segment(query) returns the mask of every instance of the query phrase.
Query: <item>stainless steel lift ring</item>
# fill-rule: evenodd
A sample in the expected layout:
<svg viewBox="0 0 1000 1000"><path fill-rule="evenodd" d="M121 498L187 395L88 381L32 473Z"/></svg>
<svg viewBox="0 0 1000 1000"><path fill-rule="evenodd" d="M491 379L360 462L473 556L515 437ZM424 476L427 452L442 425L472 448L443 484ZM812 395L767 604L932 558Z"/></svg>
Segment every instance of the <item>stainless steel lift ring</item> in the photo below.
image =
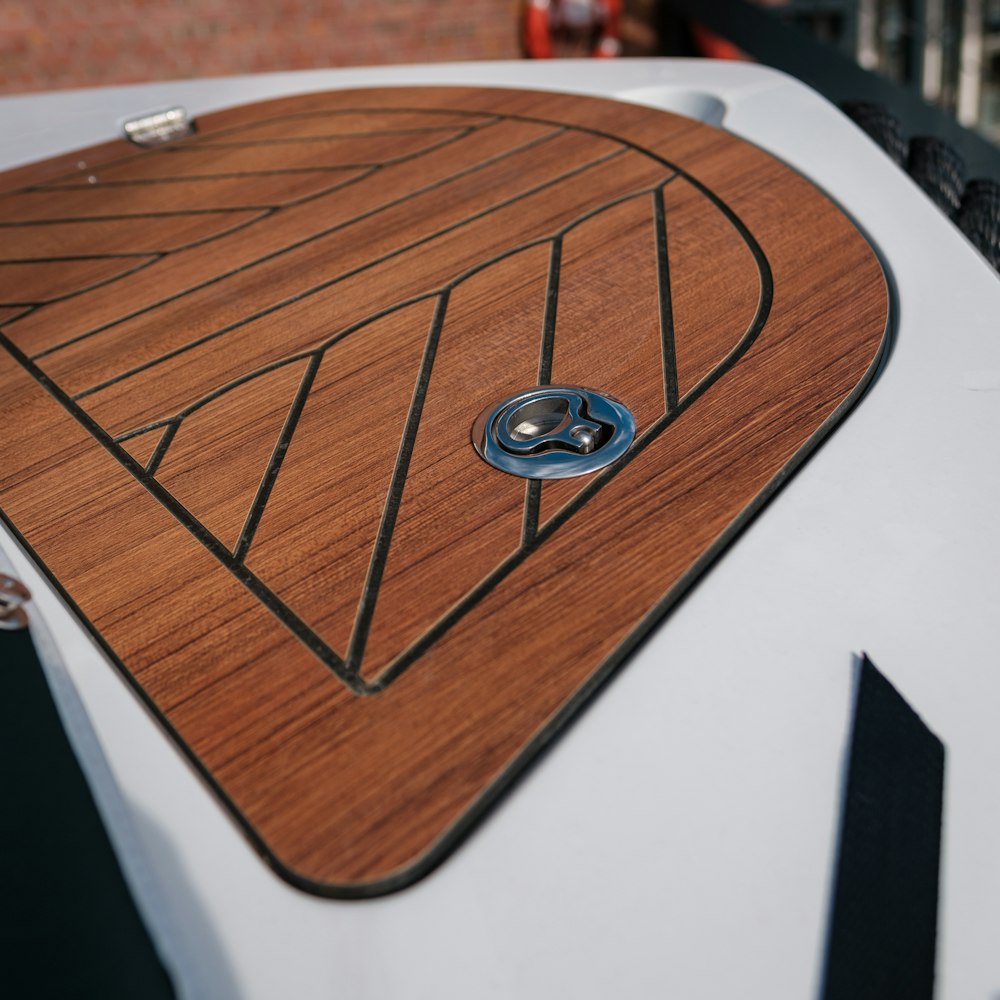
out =
<svg viewBox="0 0 1000 1000"><path fill-rule="evenodd" d="M536 387L506 398L484 410L475 421L472 430L473 445L482 458L497 469L525 478L536 479L558 479L584 475L609 465L626 452L635 437L635 420L628 408L617 399L596 390L577 386L556 385Z"/></svg>

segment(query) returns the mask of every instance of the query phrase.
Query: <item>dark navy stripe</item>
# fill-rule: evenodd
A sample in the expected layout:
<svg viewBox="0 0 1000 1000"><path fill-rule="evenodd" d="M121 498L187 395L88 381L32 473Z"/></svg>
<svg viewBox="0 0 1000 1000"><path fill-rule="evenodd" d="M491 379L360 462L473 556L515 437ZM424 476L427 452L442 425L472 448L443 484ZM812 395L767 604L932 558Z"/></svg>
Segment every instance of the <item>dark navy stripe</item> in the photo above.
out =
<svg viewBox="0 0 1000 1000"><path fill-rule="evenodd" d="M823 1000L932 1000L934 987L945 751L942 743L865 655L861 664L832 909Z"/></svg>

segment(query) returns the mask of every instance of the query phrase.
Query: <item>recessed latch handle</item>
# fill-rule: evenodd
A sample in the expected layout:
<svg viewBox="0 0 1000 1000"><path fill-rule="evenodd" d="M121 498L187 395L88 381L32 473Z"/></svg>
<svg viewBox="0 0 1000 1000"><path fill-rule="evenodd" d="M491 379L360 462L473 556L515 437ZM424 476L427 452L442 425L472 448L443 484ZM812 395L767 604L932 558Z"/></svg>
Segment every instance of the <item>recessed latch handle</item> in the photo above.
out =
<svg viewBox="0 0 1000 1000"><path fill-rule="evenodd" d="M586 387L565 385L535 386L501 400L480 413L472 427L472 442L475 449L487 463L504 472L530 479L558 479L588 474L606 466L622 457L633 441L636 429L635 419L625 404L606 393Z"/></svg>

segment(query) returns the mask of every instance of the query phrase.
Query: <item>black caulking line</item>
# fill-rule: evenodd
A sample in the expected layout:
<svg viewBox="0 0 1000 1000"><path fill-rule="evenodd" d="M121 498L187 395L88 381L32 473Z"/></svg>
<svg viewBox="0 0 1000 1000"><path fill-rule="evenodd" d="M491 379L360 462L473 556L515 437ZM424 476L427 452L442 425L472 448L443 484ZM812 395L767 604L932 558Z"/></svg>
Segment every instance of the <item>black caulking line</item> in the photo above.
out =
<svg viewBox="0 0 1000 1000"><path fill-rule="evenodd" d="M165 252L161 250L147 250L149 251L91 254L82 254L67 256L47 256L23 258L0 258L0 267L10 265L33 265L41 263L69 263L83 261L124 259L154 256Z"/></svg>
<svg viewBox="0 0 1000 1000"><path fill-rule="evenodd" d="M208 141L176 149L175 152L196 154L214 150L239 149L272 146L289 146L320 143L329 143L345 140L371 137L366 133L341 133L337 134L321 135L235 141ZM376 136L418 134L431 135L442 132L449 133L449 137L460 131L467 134L483 126L452 125L430 128L406 130L402 129L392 132L372 133ZM211 139L210 135L205 138Z"/></svg>
<svg viewBox="0 0 1000 1000"><path fill-rule="evenodd" d="M490 121L471 126L464 124L456 124L379 130L371 132L352 131L310 136L289 136L284 138L254 139L221 142L215 141L215 137L224 133L220 132L202 133L199 141L180 146L167 146L158 152L167 153L197 154L219 149L251 147L265 145L284 145L302 142L336 142L342 140L379 138L410 135L432 134L444 132L453 133L459 129L476 130L494 122Z"/></svg>
<svg viewBox="0 0 1000 1000"><path fill-rule="evenodd" d="M100 180L93 183L70 183L64 182L42 185L30 190L51 192L165 185L187 183L198 183L236 180L244 178L310 174L324 174L369 169L379 165L369 162L336 165L280 168L233 171L205 174L190 174L171 177L148 178L150 177Z"/></svg>
<svg viewBox="0 0 1000 1000"><path fill-rule="evenodd" d="M117 214L74 217L17 220L13 221L0 221L0 229L5 229L24 226L38 226L109 221L142 220L140 219L180 217L198 215L260 211L261 206L239 206L205 209L195 209L147 212L131 214Z"/></svg>
<svg viewBox="0 0 1000 1000"><path fill-rule="evenodd" d="M528 479L526 482L521 541L521 547L531 545L538 531L539 514L542 486L542 480Z"/></svg>
<svg viewBox="0 0 1000 1000"><path fill-rule="evenodd" d="M0 321L0 329L6 328L8 326L12 325L21 319L34 313L38 307L36 306L30 306L12 316Z"/></svg>
<svg viewBox="0 0 1000 1000"><path fill-rule="evenodd" d="M245 562L262 515L269 498L302 413L321 361L321 355L317 354L310 361L306 368L262 480L243 527L233 554L236 561L240 563Z"/></svg>
<svg viewBox="0 0 1000 1000"><path fill-rule="evenodd" d="M189 243L167 248L160 247L120 254L102 255L93 255L81 254L64 258L50 258L44 257L23 259L14 262L21 263L31 263L61 259L69 261L91 259L107 256L111 257L122 256L143 257L155 255L168 256L179 251L196 247L240 230L268 215L272 214L276 210L268 209L251 216L251 218L230 226L218 232L208 234ZM68 225L88 225L92 220L84 219L64 223ZM37 223L25 223L23 228L33 228Z"/></svg>
<svg viewBox="0 0 1000 1000"><path fill-rule="evenodd" d="M679 395L675 348L675 341L669 269L667 227L663 191L662 187L653 191L653 197L660 320L666 411L671 413L678 405Z"/></svg>
<svg viewBox="0 0 1000 1000"><path fill-rule="evenodd" d="M0 303L0 306L17 305L28 305L40 308L49 305L65 301L87 292L95 290L134 274L152 265L162 258L162 254L151 255L134 266L84 287L41 302L31 303Z"/></svg>
<svg viewBox="0 0 1000 1000"><path fill-rule="evenodd" d="M219 148L222 144L214 141L217 137L250 131L287 121L299 121L311 118L334 117L347 114L366 115L372 113L409 114L422 109L390 108L353 108L314 112L300 112L282 115L255 123L248 129L246 125L239 125L186 137L176 143L150 151L158 153L195 152L205 149ZM456 123L423 126L401 129L377 130L369 132L351 132L335 133L326 138L378 136L422 132L452 131L462 128L472 131L489 126L504 119L503 115L459 111L450 114L454 117L476 118L481 120L468 124L460 125ZM274 139L246 140L243 144L254 144L281 143L288 140Z"/></svg>
<svg viewBox="0 0 1000 1000"><path fill-rule="evenodd" d="M166 424L162 435L147 463L145 472L151 477L155 476L162 461L180 426L180 421L173 421Z"/></svg>
<svg viewBox="0 0 1000 1000"><path fill-rule="evenodd" d="M376 163L364 162L323 167L292 167L281 169L246 171L234 171L225 173L157 178L141 178L78 183L58 183L39 185L26 189L27 193L52 192L67 190L96 190L109 187L152 186L167 184L236 179L247 177L310 173L325 173L352 170L381 169L437 150L469 135L475 130L471 128L451 129L446 138L406 154ZM236 147L247 145L286 145L285 140L264 143L244 144L231 144ZM284 206L301 203L302 197L292 202L280 203ZM304 196L305 201L316 196L316 192ZM219 143L217 146L204 148L228 148ZM333 188L328 188L319 193L328 193Z"/></svg>
<svg viewBox="0 0 1000 1000"><path fill-rule="evenodd" d="M537 380L539 385L547 385L551 383L562 252L563 236L559 235L551 240L549 265L543 317L543 324ZM523 516L521 546L530 545L538 531L540 504L543 484L540 480L528 480L526 484Z"/></svg>
<svg viewBox="0 0 1000 1000"><path fill-rule="evenodd" d="M446 290L440 294L426 344L419 374L417 379L383 513L372 555L347 656L347 667L353 675L358 674L363 657L402 498L423 407L425 401L450 295Z"/></svg>
<svg viewBox="0 0 1000 1000"><path fill-rule="evenodd" d="M168 360L321 292L360 273L370 270L385 262L506 208L545 189L570 179L588 170L596 168L621 155L621 151L616 151L582 165L511 198L464 218L437 231L337 276L297 293L224 327L205 335L160 356L92 386L76 394L71 398L78 400L97 392Z"/></svg>
<svg viewBox="0 0 1000 1000"><path fill-rule="evenodd" d="M551 382L561 266L562 246L562 235L552 239L546 294L538 375L538 385L547 385Z"/></svg>
<svg viewBox="0 0 1000 1000"><path fill-rule="evenodd" d="M470 127L459 127L451 130L445 138L414 151L375 164L365 163L337 165L327 167L278 169L267 171L237 171L199 176L168 178L143 178L77 183L69 183L57 180L49 183L35 185L22 189L21 194L51 193L66 190L96 190L111 186L154 185L261 175L262 173L275 174L310 172L324 172L332 170L364 169L373 165L376 169L437 150L472 133L477 129ZM301 141L329 141L317 139L313 140L273 140L265 142L230 144L235 148L257 145L286 145L290 142ZM207 149L225 149L228 145L218 144L189 150L195 152ZM96 172L106 168L102 165L93 167Z"/></svg>
<svg viewBox="0 0 1000 1000"><path fill-rule="evenodd" d="M159 251L166 256L182 251L196 248L249 227L262 220L276 213L279 209L269 208L263 210L243 221L215 233L211 233L185 244Z"/></svg>
<svg viewBox="0 0 1000 1000"><path fill-rule="evenodd" d="M50 348L45 353L52 353L64 347L96 335L110 328L167 304L280 256L405 202L411 199L461 178L556 137L564 132L564 127L551 132L494 155L435 181L406 195L388 202L240 266L150 304L105 324L84 332ZM352 179L339 187L322 192L322 196L363 181L377 172L378 168L373 168L365 174ZM281 209L270 209L267 214L273 214ZM417 159L421 153L405 159ZM405 162L402 157L397 163Z"/></svg>

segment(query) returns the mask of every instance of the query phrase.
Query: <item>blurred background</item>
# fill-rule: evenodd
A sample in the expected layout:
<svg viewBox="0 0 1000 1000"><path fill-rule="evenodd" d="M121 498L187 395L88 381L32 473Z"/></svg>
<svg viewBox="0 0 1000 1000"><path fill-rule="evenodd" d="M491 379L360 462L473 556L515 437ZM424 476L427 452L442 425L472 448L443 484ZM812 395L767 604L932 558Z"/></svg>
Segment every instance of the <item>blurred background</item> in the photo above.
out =
<svg viewBox="0 0 1000 1000"><path fill-rule="evenodd" d="M9 93L165 79L293 69L417 62L520 58L548 43L532 35L531 16L551 21L553 55L586 55L595 50L602 28L578 28L585 7L598 19L608 0L0 0L0 92ZM1000 0L774 0L766 4L770 18L804 31L844 57L936 105L992 141L1000 142ZM610 0L614 12L615 50L623 57L667 54L739 57L746 51L746 35L727 39L717 28L708 33L696 20L699 4L654 0Z"/></svg>

